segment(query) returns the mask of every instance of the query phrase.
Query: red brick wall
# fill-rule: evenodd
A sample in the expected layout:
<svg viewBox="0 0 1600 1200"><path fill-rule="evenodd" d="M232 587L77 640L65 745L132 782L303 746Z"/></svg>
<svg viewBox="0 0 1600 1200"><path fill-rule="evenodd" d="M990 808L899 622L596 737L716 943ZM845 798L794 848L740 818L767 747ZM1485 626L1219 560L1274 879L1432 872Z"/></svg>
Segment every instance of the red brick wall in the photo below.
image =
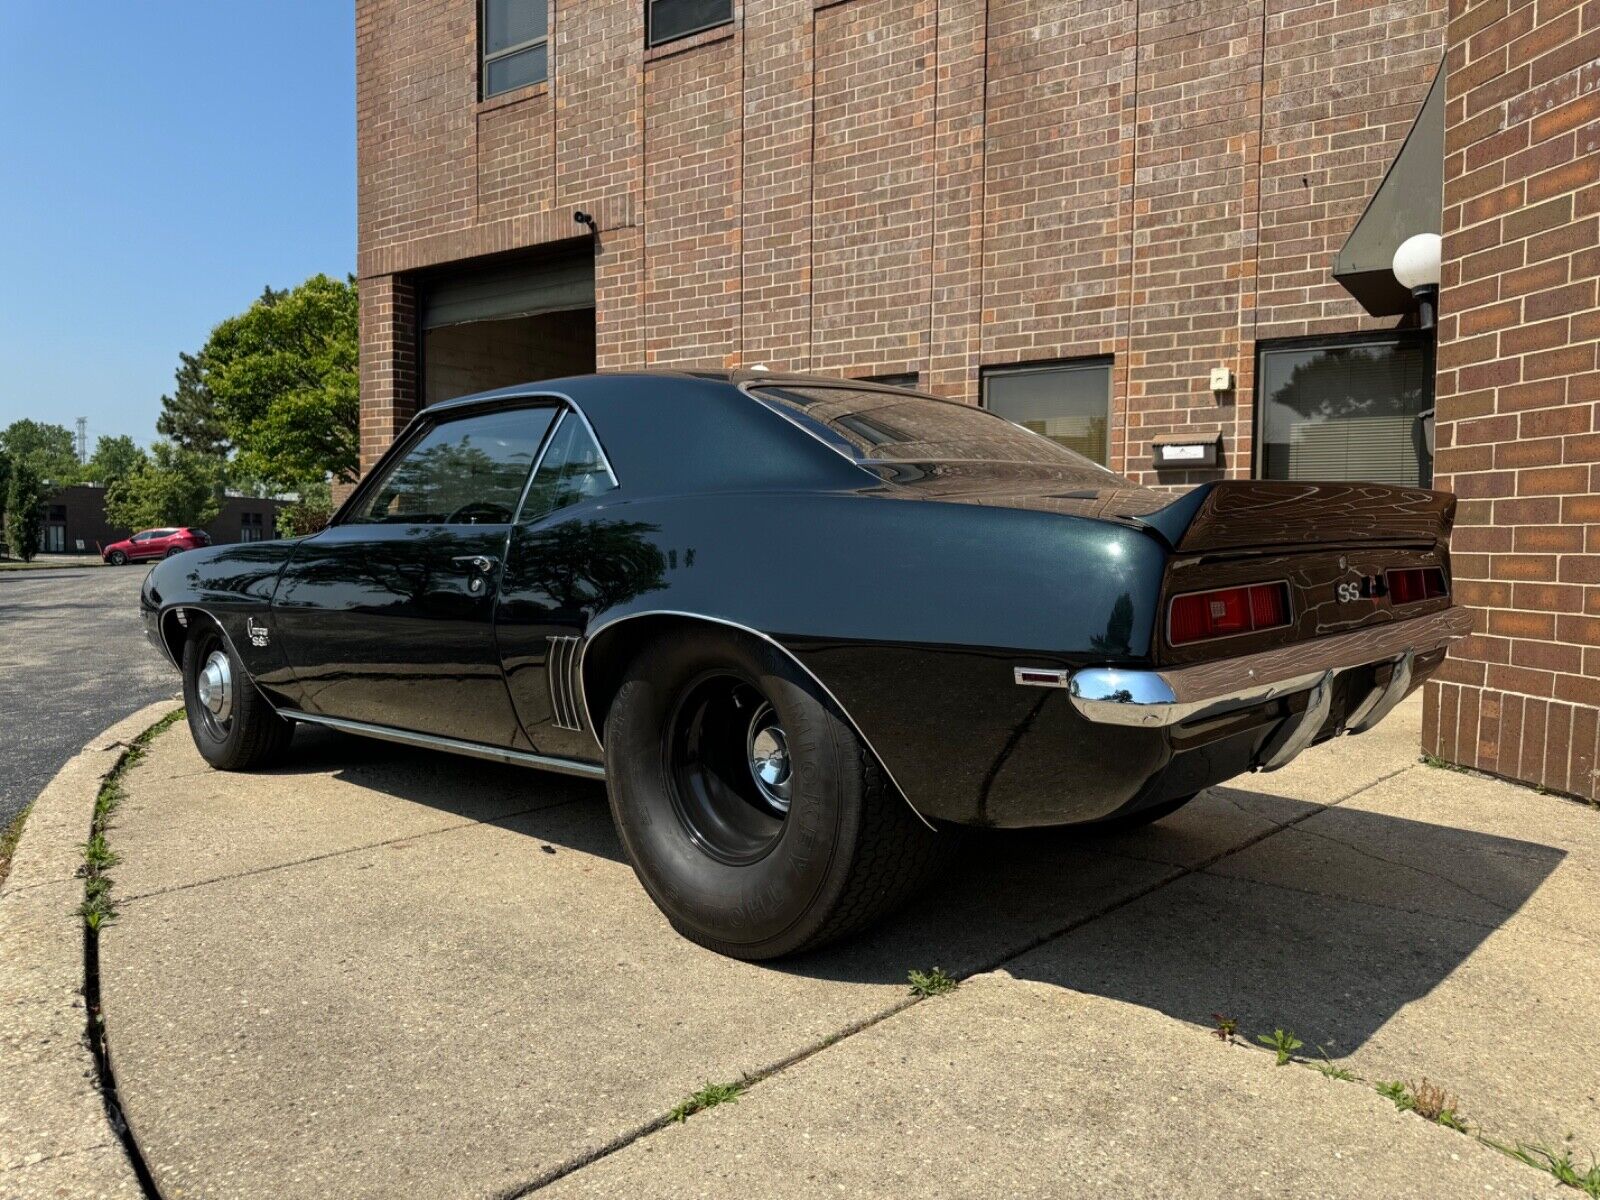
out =
<svg viewBox="0 0 1600 1200"><path fill-rule="evenodd" d="M1600 3L1458 2L1452 6L1449 34L1445 163L1444 258L1439 338L1437 483L1461 497L1453 556L1458 597L1477 611L1476 632L1452 656L1426 696L1425 748L1452 761L1593 799L1600 710L1600 435L1595 409L1600 402L1600 307Z"/></svg>
<svg viewBox="0 0 1600 1200"><path fill-rule="evenodd" d="M379 293L416 269L573 236L574 207L599 217L597 362L605 369L653 363L754 364L855 374L915 371L937 392L976 402L981 366L1089 355L1116 356L1112 463L1145 480L1179 485L1205 476L1151 471L1151 437L1189 425L1223 432L1225 472L1250 474L1255 339L1374 326L1328 277L1331 258L1406 133L1444 46L1444 0L1256 0L1248 5L1211 0L777 0L738 8L733 26L647 51L638 0L552 0L550 83L478 103L473 0L358 0L361 278ZM390 332L364 328L363 344L385 357L363 374L405 388ZM1240 386L1219 402L1206 385L1212 366L1231 366ZM400 396L372 390L365 400L378 413ZM388 321L387 309L364 305L367 320ZM363 444L375 452L386 417Z"/></svg>

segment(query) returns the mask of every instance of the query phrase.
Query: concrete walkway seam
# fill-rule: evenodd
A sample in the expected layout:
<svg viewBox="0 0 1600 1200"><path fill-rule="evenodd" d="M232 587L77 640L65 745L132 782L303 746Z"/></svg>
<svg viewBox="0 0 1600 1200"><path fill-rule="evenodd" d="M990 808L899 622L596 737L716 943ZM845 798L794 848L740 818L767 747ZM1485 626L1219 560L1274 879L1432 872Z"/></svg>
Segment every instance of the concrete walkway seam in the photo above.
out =
<svg viewBox="0 0 1600 1200"><path fill-rule="evenodd" d="M140 1198L148 1195L126 1151L111 1097L105 1093L89 1034L86 988L87 948L83 921L77 909L83 899L82 846L91 835L96 801L103 781L119 766L134 740L173 709L172 701L162 699L104 730L66 763L35 800L0 896L0 1000L6 1010L0 1039L0 1077L12 1081L0 1094L0 1193L8 1197L54 1194L70 1180L72 1195ZM70 1164L70 1178L60 1175L62 1162Z"/></svg>

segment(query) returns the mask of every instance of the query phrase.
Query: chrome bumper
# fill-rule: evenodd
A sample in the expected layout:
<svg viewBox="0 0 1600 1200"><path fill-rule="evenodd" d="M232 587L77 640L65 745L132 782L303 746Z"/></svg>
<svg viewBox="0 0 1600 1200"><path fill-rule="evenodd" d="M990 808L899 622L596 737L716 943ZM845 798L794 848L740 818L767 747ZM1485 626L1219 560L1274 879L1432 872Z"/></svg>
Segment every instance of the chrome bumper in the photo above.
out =
<svg viewBox="0 0 1600 1200"><path fill-rule="evenodd" d="M1304 692L1312 693L1304 716L1280 743L1269 747L1264 767L1281 766L1313 738L1327 718L1334 680L1343 672L1390 663L1394 668L1388 684L1376 687L1352 711L1344 728L1360 733L1378 723L1410 690L1414 660L1472 632L1472 618L1465 609L1452 609L1251 655L1163 670L1082 669L1062 679L1076 710L1096 723L1147 728L1168 727Z"/></svg>

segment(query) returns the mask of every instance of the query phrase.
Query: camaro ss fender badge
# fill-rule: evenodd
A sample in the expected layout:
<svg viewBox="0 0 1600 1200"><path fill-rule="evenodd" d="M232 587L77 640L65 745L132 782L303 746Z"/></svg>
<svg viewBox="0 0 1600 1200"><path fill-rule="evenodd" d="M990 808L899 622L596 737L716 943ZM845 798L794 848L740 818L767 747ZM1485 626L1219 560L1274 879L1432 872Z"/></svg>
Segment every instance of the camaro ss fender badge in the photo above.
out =
<svg viewBox="0 0 1600 1200"><path fill-rule="evenodd" d="M252 618L247 618L247 630L252 646L260 648L269 645L270 635L269 629L265 625L259 624Z"/></svg>

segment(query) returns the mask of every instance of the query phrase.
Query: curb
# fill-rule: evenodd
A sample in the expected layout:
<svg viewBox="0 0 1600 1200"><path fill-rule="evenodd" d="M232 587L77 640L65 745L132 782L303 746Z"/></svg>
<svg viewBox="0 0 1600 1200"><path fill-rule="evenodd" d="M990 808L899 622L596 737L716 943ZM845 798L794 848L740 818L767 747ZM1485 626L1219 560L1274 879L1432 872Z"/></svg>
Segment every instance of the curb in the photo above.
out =
<svg viewBox="0 0 1600 1200"><path fill-rule="evenodd" d="M119 763L129 743L175 707L168 698L141 709L95 737L57 773L35 801L0 894L0 1078L8 1081L0 1091L0 1196L141 1197L145 1195L110 1117L87 1035L84 924L77 910L83 899L82 845L89 836L101 780Z"/></svg>

